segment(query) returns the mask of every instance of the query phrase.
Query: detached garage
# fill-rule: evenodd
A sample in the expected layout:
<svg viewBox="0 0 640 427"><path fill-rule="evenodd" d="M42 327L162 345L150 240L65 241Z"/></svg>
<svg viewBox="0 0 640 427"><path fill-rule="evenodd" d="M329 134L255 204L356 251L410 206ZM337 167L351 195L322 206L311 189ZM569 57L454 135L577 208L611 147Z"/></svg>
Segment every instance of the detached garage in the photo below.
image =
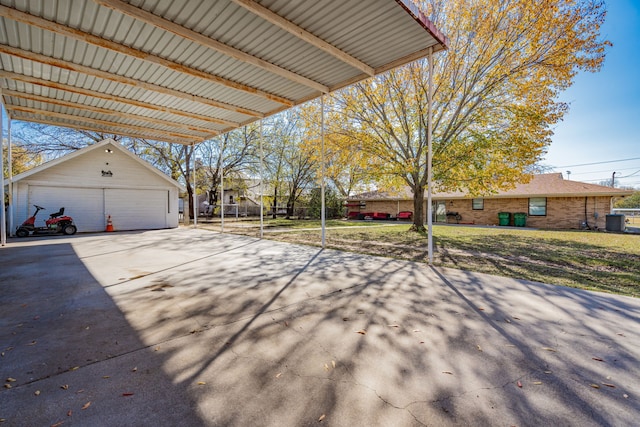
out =
<svg viewBox="0 0 640 427"><path fill-rule="evenodd" d="M178 199L180 191L184 191L184 187L126 149L112 139L108 139L37 167L14 177L13 184L14 228L33 213L33 205L39 205L48 209L39 214L35 225L43 225L49 214L55 212L61 207L65 207L65 214L73 218L79 232L105 231L107 218L111 216L115 230L129 230L174 228L178 226Z"/></svg>

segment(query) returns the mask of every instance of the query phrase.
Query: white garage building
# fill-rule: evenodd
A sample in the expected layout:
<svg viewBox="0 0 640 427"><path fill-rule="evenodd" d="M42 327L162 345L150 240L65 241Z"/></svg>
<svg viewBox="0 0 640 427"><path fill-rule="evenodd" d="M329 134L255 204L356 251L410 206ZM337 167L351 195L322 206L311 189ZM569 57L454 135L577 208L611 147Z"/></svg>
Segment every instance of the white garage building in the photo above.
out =
<svg viewBox="0 0 640 427"><path fill-rule="evenodd" d="M116 231L129 230L173 228L178 227L178 200L180 191L185 191L184 187L113 140L108 139L39 166L14 177L13 182L14 229L33 213L33 204L47 208L37 218L36 225L43 225L50 213L57 212L60 207L65 207L65 214L73 218L79 232L105 231L107 218L110 214Z"/></svg>

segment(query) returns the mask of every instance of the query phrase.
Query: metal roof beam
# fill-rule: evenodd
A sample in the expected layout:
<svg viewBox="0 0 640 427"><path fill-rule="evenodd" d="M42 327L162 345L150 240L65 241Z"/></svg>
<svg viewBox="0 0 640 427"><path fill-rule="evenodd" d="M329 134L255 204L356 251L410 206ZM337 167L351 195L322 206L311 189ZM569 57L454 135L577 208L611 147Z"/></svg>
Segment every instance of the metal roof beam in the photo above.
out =
<svg viewBox="0 0 640 427"><path fill-rule="evenodd" d="M25 107L12 105L5 107L7 110L56 118L64 120L75 121L106 127L110 133L119 134L120 129L136 132L144 133L156 133L165 134L175 139L181 139L198 142L202 142L205 138L191 135L145 127L123 124L99 119L95 119L50 111L29 107ZM116 128L118 131L111 130Z"/></svg>
<svg viewBox="0 0 640 427"><path fill-rule="evenodd" d="M62 122L38 118L34 118L27 116L12 114L11 118L15 120L30 122L55 126L59 127L63 127L81 130L86 130L129 137L147 139L152 140L186 145L190 145L195 142L191 140L186 140L163 137L164 136L154 136L133 132L121 132L123 131L114 132L113 129L105 129L98 126L93 126L88 124L78 125L80 124Z"/></svg>
<svg viewBox="0 0 640 427"><path fill-rule="evenodd" d="M131 119L161 126L168 126L172 128L178 128L190 132L200 133L205 135L194 135L194 137L202 137L207 138L219 134L215 130L193 126L181 123L168 121L130 113L126 113L105 108L67 101L34 94L27 93L6 89L0 89L0 94L30 101L47 103L60 106L95 112L96 113L108 115L123 119Z"/></svg>
<svg viewBox="0 0 640 427"><path fill-rule="evenodd" d="M118 43L57 23L23 12L0 5L0 15L19 22L87 43L164 67L174 71L244 92L288 106L294 106L293 101L267 92L196 69Z"/></svg>
<svg viewBox="0 0 640 427"><path fill-rule="evenodd" d="M207 105L213 107L246 115L258 118L262 118L266 115L260 112L224 103L199 96L164 87L159 85L138 80L85 66L20 49L5 45L0 44L0 52L9 55L76 72L100 78L118 83L132 86L148 90Z"/></svg>
<svg viewBox="0 0 640 427"><path fill-rule="evenodd" d="M234 127L240 127L241 123L211 117L195 113L191 113L183 111L118 96L51 81L21 74L0 70L0 78L8 79L45 87L52 89L63 91L94 98L121 103L132 106L175 115L189 119L194 119L217 124Z"/></svg>
<svg viewBox="0 0 640 427"><path fill-rule="evenodd" d="M248 10L256 15L325 52L344 62L353 67L362 71L369 76L374 76L375 72L374 68L353 57L335 46L318 37L279 15L252 0L230 0L238 5Z"/></svg>
<svg viewBox="0 0 640 427"><path fill-rule="evenodd" d="M141 21L212 49L242 62L248 63L295 82L317 90L323 93L329 92L329 88L325 85L269 62L237 49L211 38L144 10L118 0L92 0L98 4L134 18Z"/></svg>

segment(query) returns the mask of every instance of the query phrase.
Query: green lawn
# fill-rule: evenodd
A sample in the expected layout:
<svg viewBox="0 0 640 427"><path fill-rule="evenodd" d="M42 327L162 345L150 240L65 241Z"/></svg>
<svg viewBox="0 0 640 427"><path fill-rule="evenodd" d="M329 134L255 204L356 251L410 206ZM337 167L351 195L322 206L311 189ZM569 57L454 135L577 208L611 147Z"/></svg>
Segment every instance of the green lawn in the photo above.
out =
<svg viewBox="0 0 640 427"><path fill-rule="evenodd" d="M640 235L615 234L601 232L533 230L525 229L504 229L497 227L434 226L434 265L442 266L580 288L640 297ZM328 229L326 235L327 247L344 250L423 262L427 260L427 235L409 232L407 225L375 227L384 223L367 223L339 221L331 225L370 225L370 227ZM320 239L319 230L300 230L296 231L265 233L266 238L306 244L319 245ZM313 221L289 221L295 227L310 228Z"/></svg>

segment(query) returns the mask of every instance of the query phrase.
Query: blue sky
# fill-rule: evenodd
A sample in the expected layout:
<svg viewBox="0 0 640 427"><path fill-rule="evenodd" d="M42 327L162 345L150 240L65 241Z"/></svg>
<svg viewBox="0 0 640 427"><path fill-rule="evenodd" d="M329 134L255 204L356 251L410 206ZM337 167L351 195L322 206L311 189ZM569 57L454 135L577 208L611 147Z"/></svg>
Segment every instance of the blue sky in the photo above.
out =
<svg viewBox="0 0 640 427"><path fill-rule="evenodd" d="M566 178L566 171L571 171L570 179L594 183L610 178L615 170L617 183L634 186L640 188L640 0L609 0L606 5L608 11L605 24L601 30L603 36L613 43L613 47L609 49L602 70L597 73L581 73L576 77L574 85L560 96L560 100L570 103L570 109L564 120L554 128L554 135L543 164L552 166ZM629 176L618 181L618 176ZM580 166L589 163L600 163L592 165ZM626 161L616 160L635 159Z"/></svg>

